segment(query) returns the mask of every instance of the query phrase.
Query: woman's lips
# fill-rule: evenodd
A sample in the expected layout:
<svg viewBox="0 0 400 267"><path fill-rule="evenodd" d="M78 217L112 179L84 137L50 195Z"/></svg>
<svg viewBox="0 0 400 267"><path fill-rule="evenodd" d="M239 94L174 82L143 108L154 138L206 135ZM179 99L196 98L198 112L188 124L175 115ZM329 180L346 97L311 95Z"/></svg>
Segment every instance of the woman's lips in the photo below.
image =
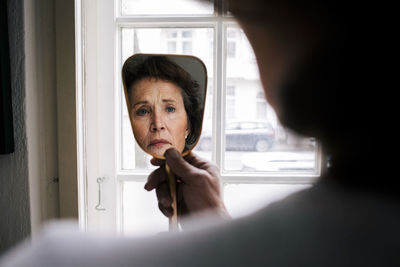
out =
<svg viewBox="0 0 400 267"><path fill-rule="evenodd" d="M172 144L167 140L163 139L155 139L150 142L149 146L153 146L158 147L168 144Z"/></svg>

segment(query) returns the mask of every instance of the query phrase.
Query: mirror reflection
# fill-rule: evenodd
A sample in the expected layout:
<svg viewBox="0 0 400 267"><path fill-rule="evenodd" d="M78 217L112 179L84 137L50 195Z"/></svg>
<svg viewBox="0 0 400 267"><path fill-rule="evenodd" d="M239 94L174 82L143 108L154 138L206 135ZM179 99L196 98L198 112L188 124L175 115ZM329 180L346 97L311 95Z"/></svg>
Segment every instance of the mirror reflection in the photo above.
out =
<svg viewBox="0 0 400 267"><path fill-rule="evenodd" d="M173 147L184 154L194 148L200 136L204 110L207 78L205 65L197 58L192 56L136 54L126 60L122 69L122 76L127 106L133 132L137 142L142 149L154 157L161 158L167 149Z"/></svg>

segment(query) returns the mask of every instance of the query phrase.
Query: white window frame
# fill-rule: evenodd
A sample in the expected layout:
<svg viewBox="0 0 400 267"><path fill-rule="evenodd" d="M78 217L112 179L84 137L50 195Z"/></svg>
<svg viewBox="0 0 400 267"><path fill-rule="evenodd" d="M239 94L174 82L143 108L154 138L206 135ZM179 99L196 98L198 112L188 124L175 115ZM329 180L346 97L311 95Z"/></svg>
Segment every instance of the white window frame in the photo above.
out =
<svg viewBox="0 0 400 267"><path fill-rule="evenodd" d="M225 63L227 59L225 33L228 26L238 26L232 16L219 15L173 16L118 16L118 1L100 0L75 0L76 12L76 41L77 113L79 215L81 229L86 230L122 232L122 181L146 181L149 171L137 170L131 171L121 170L121 116L115 107L121 106L122 95L120 74L121 58L121 27L164 27L169 24L169 26L214 27L214 40L213 109L212 113L213 119L213 136L212 161L220 167L222 184L254 183L259 184L312 184L320 176L321 168L321 150L318 143L315 161L315 173L264 173L238 172L224 170L224 154L225 96ZM106 211L95 210L99 197L97 177L106 177L102 186L102 205L106 207ZM104 117L116 123L115 127L106 127L101 123ZM108 141L110 146L106 151L99 151L99 145ZM107 161L103 153L116 155L112 162ZM105 88L113 90L108 90L109 94L98 94L98 91ZM104 74L108 73L111 77L104 81ZM103 66L104 60L110 63Z"/></svg>

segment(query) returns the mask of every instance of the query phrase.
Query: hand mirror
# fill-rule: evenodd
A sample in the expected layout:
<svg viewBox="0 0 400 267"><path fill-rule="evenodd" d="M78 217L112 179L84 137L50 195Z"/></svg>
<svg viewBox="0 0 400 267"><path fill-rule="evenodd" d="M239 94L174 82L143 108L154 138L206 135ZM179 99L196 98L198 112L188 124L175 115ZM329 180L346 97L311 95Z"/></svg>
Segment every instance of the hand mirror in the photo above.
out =
<svg viewBox="0 0 400 267"><path fill-rule="evenodd" d="M193 56L150 54L135 54L126 60L122 69L122 77L127 107L134 136L142 150L156 158L164 159L164 152L171 147L175 148L185 156L194 148L200 137L205 105L207 81L207 74L205 64L199 59ZM177 230L176 188L175 178L166 163L165 167L169 177L169 186L173 204L174 214L170 220L170 230Z"/></svg>
<svg viewBox="0 0 400 267"><path fill-rule="evenodd" d="M205 104L207 81L206 67L200 59L192 56L151 54L135 54L126 60L122 69L122 77L128 112L134 136L141 149L156 158L164 159L163 153L169 148L173 147L182 153L182 155L187 155L195 146L200 138Z"/></svg>

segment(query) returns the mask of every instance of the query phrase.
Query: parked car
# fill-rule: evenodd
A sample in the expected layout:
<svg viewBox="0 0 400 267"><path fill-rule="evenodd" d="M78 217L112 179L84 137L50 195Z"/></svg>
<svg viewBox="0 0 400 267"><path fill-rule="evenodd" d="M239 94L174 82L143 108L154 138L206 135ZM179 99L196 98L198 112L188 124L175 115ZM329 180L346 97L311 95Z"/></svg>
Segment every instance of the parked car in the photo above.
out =
<svg viewBox="0 0 400 267"><path fill-rule="evenodd" d="M262 154L262 155L254 153L243 153L241 157L242 170L249 171L289 171L306 172L310 172L314 171L315 167L315 153L311 151L293 152L287 151L282 152L270 152Z"/></svg>
<svg viewBox="0 0 400 267"><path fill-rule="evenodd" d="M227 124L225 131L226 140L225 145L225 149L228 151L252 151L263 152L267 151L273 147L275 140L275 134L274 130L271 125L267 122L263 121L235 121ZM204 133L204 131L199 142L199 149L204 151L211 150L212 140L210 133Z"/></svg>

